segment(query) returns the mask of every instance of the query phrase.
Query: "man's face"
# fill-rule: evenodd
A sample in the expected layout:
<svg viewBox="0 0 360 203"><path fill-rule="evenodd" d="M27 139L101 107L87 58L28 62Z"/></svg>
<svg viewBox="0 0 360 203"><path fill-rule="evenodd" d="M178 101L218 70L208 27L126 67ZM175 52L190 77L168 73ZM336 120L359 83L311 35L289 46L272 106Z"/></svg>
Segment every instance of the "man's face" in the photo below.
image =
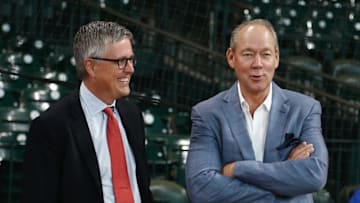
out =
<svg viewBox="0 0 360 203"><path fill-rule="evenodd" d="M130 88L129 86L131 77L134 72L134 68L133 64L128 60L126 64L121 70L116 62L103 60L96 60L96 63L93 63L92 74L89 80L91 84L92 91L95 95L106 103L110 104L116 99L126 96L130 94ZM114 43L109 43L106 47L105 54L104 54L98 58L114 59L129 58L134 58L134 54L130 40L125 38L125 39L119 41Z"/></svg>
<svg viewBox="0 0 360 203"><path fill-rule="evenodd" d="M234 48L229 48L227 51L227 58L229 65L235 72L240 84L241 90L244 95L250 95L267 94L269 90L270 84L274 76L275 70L278 66L279 62L279 52L275 48L275 40L269 30L265 27L261 25L248 25L240 30L235 37L236 39Z"/></svg>

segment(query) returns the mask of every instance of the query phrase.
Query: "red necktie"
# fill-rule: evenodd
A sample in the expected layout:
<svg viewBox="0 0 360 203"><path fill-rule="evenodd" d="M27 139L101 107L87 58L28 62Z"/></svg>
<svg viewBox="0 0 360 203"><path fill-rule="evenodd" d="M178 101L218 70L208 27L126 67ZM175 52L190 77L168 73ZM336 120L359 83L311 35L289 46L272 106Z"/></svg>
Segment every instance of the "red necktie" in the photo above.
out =
<svg viewBox="0 0 360 203"><path fill-rule="evenodd" d="M133 203L134 201L130 183L128 174L126 161L124 148L118 124L111 107L108 107L103 110L107 115L107 125L106 129L107 133L107 138L108 146L110 154L111 161L112 179L115 198L115 203Z"/></svg>

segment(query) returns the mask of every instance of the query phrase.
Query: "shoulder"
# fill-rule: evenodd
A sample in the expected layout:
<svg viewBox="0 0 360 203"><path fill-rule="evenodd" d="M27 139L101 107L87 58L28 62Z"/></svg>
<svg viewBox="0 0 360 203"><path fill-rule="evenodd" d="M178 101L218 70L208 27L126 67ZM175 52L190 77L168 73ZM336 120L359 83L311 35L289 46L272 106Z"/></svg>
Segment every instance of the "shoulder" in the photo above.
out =
<svg viewBox="0 0 360 203"><path fill-rule="evenodd" d="M273 93L273 104L275 108L281 108L285 107L290 109L293 113L297 112L302 115L306 116L312 113L320 113L321 115L322 110L321 105L319 101L312 97L299 92L293 91L294 90L280 89L281 88Z"/></svg>
<svg viewBox="0 0 360 203"><path fill-rule="evenodd" d="M139 107L134 103L125 98L121 98L121 99L116 100L116 106L120 113L121 112L123 114L137 114L141 112Z"/></svg>
<svg viewBox="0 0 360 203"><path fill-rule="evenodd" d="M280 100L284 100L288 103L295 105L302 106L307 106L318 103L320 102L318 101L314 98L304 94L293 90L285 89L282 88L277 85L278 84L273 83L273 100L275 101Z"/></svg>
<svg viewBox="0 0 360 203"><path fill-rule="evenodd" d="M122 108L126 108L134 110L139 110L139 109L137 105L133 103L129 100L125 98L121 98L122 99L118 99L116 102L117 107Z"/></svg>
<svg viewBox="0 0 360 203"><path fill-rule="evenodd" d="M81 106L78 91L75 91L64 97L58 101L52 104L51 105L47 110L41 113L37 119L45 121L54 122L58 121L63 120L64 117L69 116L71 112L74 112L74 109L81 109Z"/></svg>
<svg viewBox="0 0 360 203"><path fill-rule="evenodd" d="M320 102L314 98L299 92L294 91L290 90L283 89L283 93L285 94L291 104L302 106L306 105L305 106L318 103Z"/></svg>
<svg viewBox="0 0 360 203"><path fill-rule="evenodd" d="M212 114L217 115L221 114L223 109L232 106L239 104L239 100L237 86L237 82L235 82L230 88L222 91L209 98L198 103L194 106L193 105L192 112L197 112L202 114L205 116L210 115Z"/></svg>
<svg viewBox="0 0 360 203"><path fill-rule="evenodd" d="M125 98L121 98L116 101L116 107L120 115L123 119L129 120L132 122L137 122L140 120L142 120L142 113L139 107L134 103Z"/></svg>
<svg viewBox="0 0 360 203"><path fill-rule="evenodd" d="M224 90L226 91L222 91L213 96L202 101L193 106L193 109L200 109L198 110L205 109L209 110L211 109L215 109L220 106L224 101L223 102L224 97L228 91L229 90Z"/></svg>
<svg viewBox="0 0 360 203"><path fill-rule="evenodd" d="M43 139L50 140L53 142L60 142L58 138L62 137L66 137L68 135L67 131L72 124L75 119L81 119L85 117L78 115L81 111L80 100L78 106L76 107L73 106L74 100L74 94L69 94L71 95L66 96L57 102L53 104L45 111L41 113L38 117L31 121L28 135L29 139Z"/></svg>

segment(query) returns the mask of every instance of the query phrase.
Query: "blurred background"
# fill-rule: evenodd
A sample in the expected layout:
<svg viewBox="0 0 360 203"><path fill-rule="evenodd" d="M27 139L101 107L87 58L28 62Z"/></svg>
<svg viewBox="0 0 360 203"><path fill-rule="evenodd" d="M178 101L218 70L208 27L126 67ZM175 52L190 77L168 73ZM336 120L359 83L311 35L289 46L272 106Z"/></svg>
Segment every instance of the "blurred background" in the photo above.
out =
<svg viewBox="0 0 360 203"><path fill-rule="evenodd" d="M131 84L132 92L128 99L138 104L143 112L146 129L149 169L153 180L151 188L157 202L189 202L185 193L184 167L188 149L191 124L190 111L193 105L231 86L236 78L224 59L231 31L236 25L247 19L265 18L272 22L278 33L281 59L275 80L280 86L302 92L319 100L323 109L323 132L330 156L330 164L327 184L324 190L314 194L314 202L341 203L346 202L354 189L360 185L360 2L352 0L159 0L2 0L0 6L0 203L19 202L23 150L25 145L30 122L53 103L60 99L78 86L72 49L73 36L80 26L94 20L111 20L128 27L135 35L135 53L138 61Z"/></svg>

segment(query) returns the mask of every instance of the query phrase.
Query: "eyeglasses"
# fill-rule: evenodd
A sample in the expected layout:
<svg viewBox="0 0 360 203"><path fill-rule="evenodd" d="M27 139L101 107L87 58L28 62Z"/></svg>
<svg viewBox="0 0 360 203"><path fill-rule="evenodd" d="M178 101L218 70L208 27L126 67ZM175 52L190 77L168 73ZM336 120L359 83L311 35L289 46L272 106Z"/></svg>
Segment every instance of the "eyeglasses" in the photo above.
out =
<svg viewBox="0 0 360 203"><path fill-rule="evenodd" d="M97 57L88 57L95 60L98 60L109 61L117 64L119 69L121 70L125 68L128 63L132 64L134 66L136 65L136 61L134 57L126 58L113 59Z"/></svg>

